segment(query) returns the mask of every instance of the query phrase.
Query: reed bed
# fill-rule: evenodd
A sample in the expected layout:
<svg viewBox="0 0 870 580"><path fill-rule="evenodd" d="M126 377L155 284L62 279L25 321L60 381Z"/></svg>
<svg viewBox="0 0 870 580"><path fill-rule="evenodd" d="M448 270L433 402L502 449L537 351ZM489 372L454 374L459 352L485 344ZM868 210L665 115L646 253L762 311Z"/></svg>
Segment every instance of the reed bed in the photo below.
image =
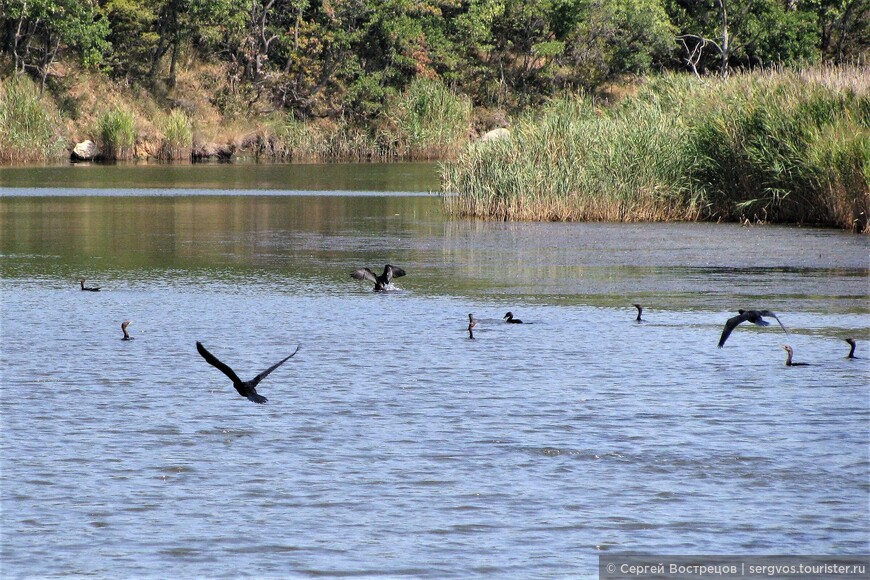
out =
<svg viewBox="0 0 870 580"><path fill-rule="evenodd" d="M519 121L508 140L470 144L455 160L442 166L443 189L445 206L449 214L499 219L542 220L670 221L677 220L740 220L822 224L867 232L870 189L870 76L866 67L824 68L801 71L774 71L737 74L725 80L668 75L651 80L637 95L608 110L598 109L592 100L575 94L554 101L539 115Z"/></svg>
<svg viewBox="0 0 870 580"><path fill-rule="evenodd" d="M136 138L136 126L134 113L121 107L117 107L104 112L98 119L98 143L101 157L107 161L122 160L131 159Z"/></svg>
<svg viewBox="0 0 870 580"><path fill-rule="evenodd" d="M41 99L38 87L26 77L3 80L0 84L0 163L24 163L45 161L63 153L65 143L58 131L61 124L59 116L47 100Z"/></svg>
<svg viewBox="0 0 870 580"><path fill-rule="evenodd" d="M385 122L380 131L380 140L388 144L398 158L417 160L453 158L467 142L471 130L472 106L469 96L453 94L441 81L420 78L411 83L406 90L389 102L385 116Z"/></svg>
<svg viewBox="0 0 870 580"><path fill-rule="evenodd" d="M158 154L158 159L167 161L187 159L191 159L193 139L193 129L191 121L185 113L178 109L173 109L163 120L161 124L162 139Z"/></svg>
<svg viewBox="0 0 870 580"><path fill-rule="evenodd" d="M360 162L377 161L386 161L393 158L393 152L382 143L375 139L365 128L354 126L341 119L337 121L302 122L287 114L270 116L256 134L240 145L239 149L249 151L254 157L277 161L356 161Z"/></svg>

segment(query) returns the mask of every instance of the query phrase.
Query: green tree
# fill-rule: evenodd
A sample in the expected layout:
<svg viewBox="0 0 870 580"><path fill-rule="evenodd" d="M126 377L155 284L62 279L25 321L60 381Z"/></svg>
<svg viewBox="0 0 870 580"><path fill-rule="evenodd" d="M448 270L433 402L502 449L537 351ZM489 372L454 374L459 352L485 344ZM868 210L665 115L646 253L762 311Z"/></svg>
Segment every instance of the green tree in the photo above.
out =
<svg viewBox="0 0 870 580"><path fill-rule="evenodd" d="M110 24L110 32L108 38L111 47L106 60L112 74L118 77L126 77L132 80L140 80L146 77L150 69L152 54L156 49L160 37L154 28L157 16L153 9L154 3L146 0L110 0L102 7Z"/></svg>
<svg viewBox="0 0 870 580"><path fill-rule="evenodd" d="M798 0L706 0L699 2L687 0L670 0L668 6L669 13L680 29L677 39L682 42L685 62L696 72L716 67L725 76L731 66L753 67L761 65L794 63L817 59L820 55L818 26L812 13L804 9Z"/></svg>
<svg viewBox="0 0 870 580"><path fill-rule="evenodd" d="M558 0L504 0L502 9L493 21L492 34L494 45L486 56L487 64L495 78L499 92L496 96L498 104L510 104L521 108L539 101L552 90L552 83L555 73L554 63L564 50L564 43L558 38L554 22ZM518 95L515 103L508 103L512 93Z"/></svg>
<svg viewBox="0 0 870 580"><path fill-rule="evenodd" d="M817 28L820 39L820 49L824 57L837 63L841 63L866 57L870 49L870 0L806 0L799 3L803 9L814 14L817 21Z"/></svg>
<svg viewBox="0 0 870 580"><path fill-rule="evenodd" d="M668 63L672 52L675 30L660 0L595 0L583 3L575 25L568 38L568 48L564 60L572 86L591 90L603 83L625 74L646 74L655 67Z"/></svg>
<svg viewBox="0 0 870 580"><path fill-rule="evenodd" d="M3 0L2 7L3 28L7 31L6 50L11 54L15 70L19 72L31 72L40 82L40 95L44 91L47 78L56 59L64 52L86 67L100 64L107 47L108 24L100 12L95 0Z"/></svg>

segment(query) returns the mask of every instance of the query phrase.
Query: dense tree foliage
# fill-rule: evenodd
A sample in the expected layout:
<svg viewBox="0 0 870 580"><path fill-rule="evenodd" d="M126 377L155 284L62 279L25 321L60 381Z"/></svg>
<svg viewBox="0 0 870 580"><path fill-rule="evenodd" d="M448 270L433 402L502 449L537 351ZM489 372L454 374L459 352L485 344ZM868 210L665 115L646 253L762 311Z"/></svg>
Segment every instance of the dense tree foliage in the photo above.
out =
<svg viewBox="0 0 870 580"><path fill-rule="evenodd" d="M0 20L4 34L3 49L11 58L13 69L17 72L27 72L38 78L43 91L52 66L62 49L87 66L99 63L108 48L107 38L110 24L96 3L91 0L0 0Z"/></svg>
<svg viewBox="0 0 870 580"><path fill-rule="evenodd" d="M416 79L435 78L483 106L515 109L537 103L562 90L591 90L623 77L667 68L726 75L729 69L824 60L840 62L864 59L870 42L870 0L0 0L0 21L5 68L45 82L58 58L101 69L107 74L141 86L171 88L176 81L180 57L221 66L226 78L212 101L228 114L287 110L301 118L339 116L362 120L380 116L386 103Z"/></svg>

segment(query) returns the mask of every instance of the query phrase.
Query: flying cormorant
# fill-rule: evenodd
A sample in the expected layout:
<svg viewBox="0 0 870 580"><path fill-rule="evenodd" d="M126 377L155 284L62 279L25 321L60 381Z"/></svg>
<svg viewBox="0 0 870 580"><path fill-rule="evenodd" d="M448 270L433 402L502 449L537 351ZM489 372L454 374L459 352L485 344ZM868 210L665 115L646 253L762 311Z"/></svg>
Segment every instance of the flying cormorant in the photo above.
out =
<svg viewBox="0 0 870 580"><path fill-rule="evenodd" d="M287 357L262 372L249 381L242 381L230 367L218 359L212 354L197 340L196 345L198 351L207 362L218 369L233 381L233 385L240 395L244 396L253 402L262 404L267 402L267 398L256 393L256 386L273 371L295 355L299 351L299 346Z"/></svg>
<svg viewBox="0 0 870 580"><path fill-rule="evenodd" d="M746 311L742 310L738 310L738 315L727 320L719 340L718 347L722 348L732 331L740 324L747 321L760 326L768 326L770 323L766 321L761 317L765 316L775 318L786 334L788 333L774 312L767 310L760 310L762 311L752 310Z"/></svg>

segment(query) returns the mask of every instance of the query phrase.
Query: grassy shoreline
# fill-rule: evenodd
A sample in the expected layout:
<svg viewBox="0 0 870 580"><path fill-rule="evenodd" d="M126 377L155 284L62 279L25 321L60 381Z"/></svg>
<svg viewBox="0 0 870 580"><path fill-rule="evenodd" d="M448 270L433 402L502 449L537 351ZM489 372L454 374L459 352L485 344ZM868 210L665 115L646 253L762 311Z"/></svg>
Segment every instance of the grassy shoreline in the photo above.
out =
<svg viewBox="0 0 870 580"><path fill-rule="evenodd" d="M455 94L437 80L418 79L388 101L384 115L362 126L342 118L326 118L301 121L289 114L276 111L246 116L223 116L209 99L210 91L203 83L204 71L189 75L172 94L159 99L150 93L114 84L100 75L81 73L69 76L80 79L62 91L40 95L37 85L26 77L0 79L0 165L69 160L76 144L91 140L96 161L110 162L139 160L192 161L243 159L279 161L359 161L438 160L456 155L472 136L473 111L469 97Z"/></svg>
<svg viewBox="0 0 870 580"><path fill-rule="evenodd" d="M544 110L517 123L509 140L472 144L443 169L444 191L457 194L445 197L445 209L450 215L505 220L610 221L687 221L697 220L816 224L870 233L870 74L865 66L734 74L726 80L707 78L700 81L684 75L667 75L651 79L639 92L608 109L598 108L592 100L577 95L556 99Z"/></svg>
<svg viewBox="0 0 870 580"><path fill-rule="evenodd" d="M110 84L104 77L83 75L80 83L40 98L35 84L25 78L0 80L0 165L65 160L76 142L92 139L102 161L148 159L163 161L249 159L285 162L441 160L445 210L449 215L504 220L597 221L737 221L818 224L870 234L870 68L853 66L733 74L727 80L671 74L646 79L642 87L609 107L577 94L561 97L511 123L510 138L484 141L477 136L491 127L507 124L504 113L474 110L468 97L455 94L438 81L417 80L387 104L384 115L364 126L329 118L301 122L286 114L273 113L247 118L224 118L209 104L205 73L180 79L178 92L159 103L153 95Z"/></svg>

